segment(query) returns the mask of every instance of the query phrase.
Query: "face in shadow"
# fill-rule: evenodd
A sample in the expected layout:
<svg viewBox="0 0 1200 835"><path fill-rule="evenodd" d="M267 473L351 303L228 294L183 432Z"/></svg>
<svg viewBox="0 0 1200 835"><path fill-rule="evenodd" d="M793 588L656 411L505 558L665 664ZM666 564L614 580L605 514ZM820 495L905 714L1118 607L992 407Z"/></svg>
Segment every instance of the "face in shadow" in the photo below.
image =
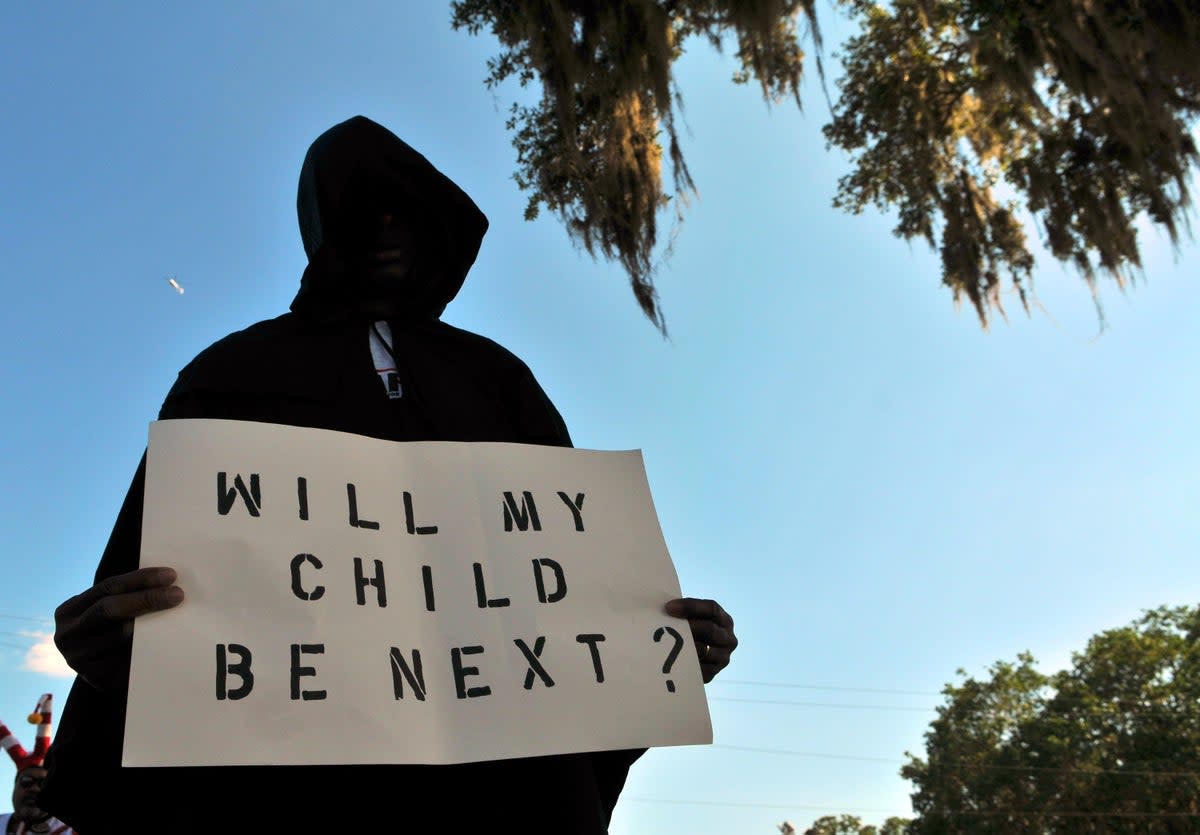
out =
<svg viewBox="0 0 1200 835"><path fill-rule="evenodd" d="M50 816L37 805L40 792L47 773L45 768L38 766L34 766L21 770L16 777L12 798L14 816L24 821L35 823L46 819Z"/></svg>
<svg viewBox="0 0 1200 835"><path fill-rule="evenodd" d="M421 288L414 286L416 280L414 273L416 241L411 220L398 212L382 211L368 218L366 231L358 240L361 250L351 254L351 263L355 266L357 298L360 309L384 317L400 313L406 298L416 298Z"/></svg>

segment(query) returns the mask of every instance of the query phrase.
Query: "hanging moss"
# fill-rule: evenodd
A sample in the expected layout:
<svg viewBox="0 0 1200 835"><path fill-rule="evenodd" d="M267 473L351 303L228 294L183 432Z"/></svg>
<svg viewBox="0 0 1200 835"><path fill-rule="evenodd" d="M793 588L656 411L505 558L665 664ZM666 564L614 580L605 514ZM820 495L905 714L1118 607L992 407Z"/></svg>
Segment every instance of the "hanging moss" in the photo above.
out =
<svg viewBox="0 0 1200 835"><path fill-rule="evenodd" d="M844 65L833 120L823 129L829 144L850 152L854 169L842 179L833 205L856 213L871 205L897 212L896 235L922 238L941 253L943 279L957 301L968 300L985 328L994 312L1004 316L1004 291L1011 287L1027 310L1034 263L1020 219L1023 210L1034 216L1049 252L1078 269L1095 293L1098 274L1125 286L1141 268L1136 223L1143 214L1177 241L1190 203L1188 181L1199 158L1192 129L1200 109L1200 0L1047 0L999 3L994 0L837 0L862 26L841 52ZM687 40L696 36L721 49L736 43L736 82L758 82L767 101L799 100L803 63L799 26L805 24L820 48L814 1L771 0L464 0L452 3L454 27L493 33L502 49L489 63L488 85L512 78L542 87L536 106L513 106L508 124L517 152L516 182L529 195L526 216L533 219L543 207L560 215L573 239L594 256L620 261L642 311L666 333L653 280L659 216L673 202L677 217L695 187L680 146L675 117L683 102L671 71ZM1003 204L995 195L1002 182L1019 198ZM669 157L673 195L663 185L663 156Z"/></svg>
<svg viewBox="0 0 1200 835"><path fill-rule="evenodd" d="M869 204L899 210L898 236L933 239L934 229L940 224L943 279L957 300L968 299L985 327L992 312L1002 313L1001 276L1006 276L1028 310L1027 288L1035 264L1016 214L1018 204L997 206L993 190L1005 182L1039 223L1047 247L1055 257L1076 267L1095 292L1097 275L1105 275L1124 287L1141 267L1135 221L1143 212L1176 242L1190 202L1188 181L1198 156L1191 129L1200 110L1200 2L1024 2L900 0L887 6L862 2L847 3L862 21L861 34L848 41L835 118L824 130L829 142L852 153L856 169L842 179L835 204L856 213Z"/></svg>
<svg viewBox="0 0 1200 835"><path fill-rule="evenodd" d="M723 2L570 2L566 0L467 0L453 3L453 24L472 33L489 30L502 44L502 52L489 62L489 86L515 76L523 85L538 80L543 91L536 107L514 107L508 123L519 158L515 180L530 195L525 217L532 219L544 207L560 215L573 238L591 254L619 261L627 273L640 308L665 334L665 324L653 280L659 214L672 200L663 187L663 137L669 158L677 212L695 188L681 149L674 117L682 101L671 72L685 39L698 34L720 49L728 36L736 41L740 66L736 81L758 80L767 98L799 97L803 57L796 27L802 12L816 33L812 1L730 0Z"/></svg>

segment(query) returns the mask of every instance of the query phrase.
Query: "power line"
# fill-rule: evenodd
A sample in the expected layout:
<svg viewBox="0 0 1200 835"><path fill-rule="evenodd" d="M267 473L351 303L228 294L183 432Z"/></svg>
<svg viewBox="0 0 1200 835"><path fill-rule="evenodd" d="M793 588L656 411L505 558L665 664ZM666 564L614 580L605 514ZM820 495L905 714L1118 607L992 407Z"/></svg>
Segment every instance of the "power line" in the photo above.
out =
<svg viewBox="0 0 1200 835"><path fill-rule="evenodd" d="M838 708L884 710L930 713L936 708L928 707L859 704L843 703L833 703L781 700L765 700L729 697L709 697L709 701L733 702L738 703L811 707Z"/></svg>
<svg viewBox="0 0 1200 835"><path fill-rule="evenodd" d="M943 694L938 692L866 687L858 687L793 683L716 679L712 683L727 685L747 686L792 689L802 689L847 692L858 692L920 696L938 696Z"/></svg>
<svg viewBox="0 0 1200 835"><path fill-rule="evenodd" d="M1054 773L1097 775L1114 775L1143 777L1200 778L1200 771L1171 771L1136 769L1079 768L1050 766L973 763L958 761L949 761L937 764L937 768L959 769L1028 771ZM891 758L857 756L803 751L718 744L712 744L710 748L756 753L854 761L874 762L897 765L908 764L908 761Z"/></svg>
<svg viewBox="0 0 1200 835"><path fill-rule="evenodd" d="M848 692L858 692L912 696L947 696L944 692L923 691L870 687L860 687L840 685L821 685L801 683L714 679L710 684L789 689L803 689ZM1180 715L1180 708L1169 704L1147 704L1134 700L1093 699L1086 695L1068 695L1054 690L1052 695L1045 696L1042 700L1045 704L1072 705L1090 702L1093 708L1116 708L1128 713L1151 713L1161 711L1167 711L1174 715ZM788 704L808 704L801 702L781 702L771 703ZM935 710L946 705L942 704L928 709ZM897 709L888 705L887 709ZM710 697L717 699L729 697Z"/></svg>
<svg viewBox="0 0 1200 835"><path fill-rule="evenodd" d="M752 704L882 710L933 713L947 706L939 705L921 707L913 706L815 702L792 700L765 700L737 697L710 696L707 701L739 702ZM1117 701L1099 700L1089 706L1098 712L1107 709L1105 715L1111 716L1115 710L1119 715L1150 715L1166 713L1173 717L1193 717L1198 714L1167 704L1143 704L1132 701ZM1053 698L1046 700L1045 706L1055 703L1069 705L1079 705L1087 701L1082 697L1075 698Z"/></svg>
<svg viewBox="0 0 1200 835"><path fill-rule="evenodd" d="M1200 812L1144 811L1115 811L1109 812L1086 810L1070 810L998 809L996 810L954 810L932 811L927 814L945 817L963 816L968 817L1004 816L1023 817L1064 817L1087 818L1129 818L1142 819L1165 818L1200 818Z"/></svg>
<svg viewBox="0 0 1200 835"><path fill-rule="evenodd" d="M994 816L1035 817L1118 818L1150 819L1161 818L1200 818L1200 812L1145 811L1041 810L998 809L994 810L958 810L930 811L922 814L929 816L952 817L990 817ZM790 809L812 811L827 811L832 807L798 804L760 803L739 801L698 800L667 798L625 797L622 801L675 805L765 809ZM915 817L914 812L874 808L849 806L839 807L851 812L878 814L900 817Z"/></svg>
<svg viewBox="0 0 1200 835"><path fill-rule="evenodd" d="M718 744L714 744L707 747L718 749L752 753L761 753L768 754L853 761L874 762L894 765L899 764L904 764L905 761L892 758L860 756L813 752Z"/></svg>
<svg viewBox="0 0 1200 835"><path fill-rule="evenodd" d="M50 625L54 622L48 618L42 618L5 614L0 614L0 618L5 619L17 620L40 623L46 625Z"/></svg>
<svg viewBox="0 0 1200 835"><path fill-rule="evenodd" d="M710 806L763 809L789 809L813 811L826 811L831 807L813 805L760 803L729 801L694 800L636 797L622 797L621 802L627 801L673 805ZM877 809L861 807L848 807L850 811L875 814L900 815L911 815L911 812L900 813L893 810Z"/></svg>

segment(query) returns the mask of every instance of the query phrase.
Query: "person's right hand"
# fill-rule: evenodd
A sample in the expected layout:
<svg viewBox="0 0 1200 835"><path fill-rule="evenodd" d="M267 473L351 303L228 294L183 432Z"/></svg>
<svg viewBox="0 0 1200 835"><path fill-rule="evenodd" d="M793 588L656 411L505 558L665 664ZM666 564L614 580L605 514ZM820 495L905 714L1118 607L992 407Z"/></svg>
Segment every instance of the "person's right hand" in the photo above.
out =
<svg viewBox="0 0 1200 835"><path fill-rule="evenodd" d="M174 585L178 575L172 568L148 567L108 578L61 604L55 611L55 643L68 665L97 690L120 692L127 689L129 673L134 619L147 613L169 609L178 605L184 598L183 590Z"/></svg>

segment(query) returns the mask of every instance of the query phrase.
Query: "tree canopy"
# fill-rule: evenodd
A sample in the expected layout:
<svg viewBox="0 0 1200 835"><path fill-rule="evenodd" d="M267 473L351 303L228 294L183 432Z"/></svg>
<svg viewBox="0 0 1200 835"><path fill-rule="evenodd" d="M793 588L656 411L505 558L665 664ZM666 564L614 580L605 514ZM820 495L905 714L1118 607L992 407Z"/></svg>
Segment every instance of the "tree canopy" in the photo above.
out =
<svg viewBox="0 0 1200 835"><path fill-rule="evenodd" d="M1072 668L1048 676L1037 671L1030 655L992 666L988 680L967 679L945 689L947 700L927 733L925 758L912 758L900 773L915 784L913 833L998 832L1105 833L1196 832L1200 818L1200 606L1151 610L1133 624L1094 635L1084 650L1073 655Z"/></svg>
<svg viewBox="0 0 1200 835"><path fill-rule="evenodd" d="M925 736L924 757L911 756L900 774L913 783L913 819L895 831L911 835L984 835L1006 833L1192 833L1200 830L1200 607L1165 607L1147 612L1132 624L1100 633L1072 657L1071 668L1052 674L1039 673L1030 654L992 665L986 678L967 677L944 688L945 700ZM822 818L826 826L809 830L815 835L857 833L843 818Z"/></svg>
<svg viewBox="0 0 1200 835"><path fill-rule="evenodd" d="M1188 180L1200 156L1191 129L1200 110L1200 0L1047 0L1001 3L990 0L834 0L862 27L843 49L839 96L824 134L830 145L848 152L854 169L841 180L833 205L857 213L870 204L898 212L897 236L923 239L941 252L942 279L957 300L968 299L985 327L994 312L1003 315L1002 290L1013 286L1025 307L1034 264L1021 215L1037 220L1050 253L1076 267L1094 290L1097 274L1125 285L1141 267L1136 222L1143 214L1177 240L1189 206ZM502 49L487 65L489 86L510 78L542 88L536 106L513 105L508 122L517 154L516 182L528 194L527 219L546 207L562 219L570 236L591 254L620 261L644 314L664 329L663 313L653 284L659 215L673 205L677 220L694 188L675 125L683 97L672 72L687 39L699 37L718 49L736 44L735 82L758 82L767 101L799 100L805 55L800 43L806 32L822 56L815 0L461 0L452 3L453 27L494 34ZM673 195L663 186L664 155L670 163Z"/></svg>

